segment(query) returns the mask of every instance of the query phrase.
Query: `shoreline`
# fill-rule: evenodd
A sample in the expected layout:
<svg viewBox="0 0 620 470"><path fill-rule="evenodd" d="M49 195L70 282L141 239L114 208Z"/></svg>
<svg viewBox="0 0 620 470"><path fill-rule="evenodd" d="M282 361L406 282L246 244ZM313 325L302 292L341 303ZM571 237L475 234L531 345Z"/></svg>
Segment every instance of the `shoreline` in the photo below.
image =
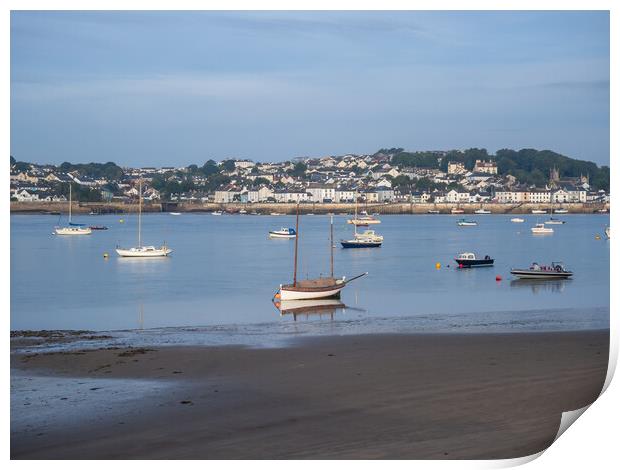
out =
<svg viewBox="0 0 620 470"><path fill-rule="evenodd" d="M302 338L285 348L254 349L236 346L171 346L147 348L120 348L24 355L11 354L11 458L258 458L400 458L439 459L508 458L524 456L543 450L554 440L562 412L586 406L598 397L606 376L610 330L570 332L510 333L379 334ZM67 409L75 412L62 419Z"/></svg>
<svg viewBox="0 0 620 470"><path fill-rule="evenodd" d="M365 210L369 213L377 213L381 215L436 215L427 213L431 210L438 210L443 215L516 215L531 214L531 210L546 210L549 216L552 209L563 208L569 210L568 214L595 214L605 215L610 213L610 203L564 203L560 204L516 203L393 203L386 204L374 203L359 204L358 210ZM163 202L161 203L144 203L142 210L148 213L174 212L189 213L209 213L215 211L222 211L236 214L241 210L246 210L248 215L255 210L260 215L268 215L272 213L295 215L296 203L254 203L250 204L234 203L193 203ZM10 214L43 214L49 212L68 213L68 203L22 202L10 202ZM74 203L73 212L77 214L88 214L92 211L101 211L107 214L137 213L138 204L112 203ZM352 203L303 203L299 205L301 214L311 214L324 215L330 213L338 215L353 214L356 205ZM474 214L479 209L489 210L492 214ZM452 209L464 209L464 214L451 214ZM596 212L600 210L607 210L603 213Z"/></svg>

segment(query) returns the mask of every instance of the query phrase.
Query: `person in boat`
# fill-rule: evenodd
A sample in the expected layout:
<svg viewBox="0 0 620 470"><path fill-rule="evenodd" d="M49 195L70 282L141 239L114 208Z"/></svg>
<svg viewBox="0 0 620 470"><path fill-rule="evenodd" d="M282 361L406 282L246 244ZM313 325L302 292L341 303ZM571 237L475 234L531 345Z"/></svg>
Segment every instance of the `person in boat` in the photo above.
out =
<svg viewBox="0 0 620 470"><path fill-rule="evenodd" d="M486 260L490 260L491 259L489 255L485 255L484 259Z"/></svg>

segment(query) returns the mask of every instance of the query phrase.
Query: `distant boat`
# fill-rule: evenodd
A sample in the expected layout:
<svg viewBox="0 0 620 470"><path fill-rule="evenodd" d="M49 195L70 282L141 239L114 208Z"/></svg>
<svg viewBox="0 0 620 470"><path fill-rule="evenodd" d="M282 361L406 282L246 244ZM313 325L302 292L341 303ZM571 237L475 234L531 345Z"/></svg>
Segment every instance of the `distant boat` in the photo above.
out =
<svg viewBox="0 0 620 470"><path fill-rule="evenodd" d="M179 212L170 212L169 214L173 216L179 216L182 214Z"/></svg>
<svg viewBox="0 0 620 470"><path fill-rule="evenodd" d="M366 248L381 247L383 240L383 236L377 234L372 230L367 230L362 233L355 233L353 239L347 240L341 240L341 244L343 248Z"/></svg>
<svg viewBox="0 0 620 470"><path fill-rule="evenodd" d="M546 227L543 223L539 223L530 229L533 234L550 234L554 232L553 228Z"/></svg>
<svg viewBox="0 0 620 470"><path fill-rule="evenodd" d="M514 223L523 223L525 220L522 218L514 217L516 218L511 218L510 221Z"/></svg>
<svg viewBox="0 0 620 470"><path fill-rule="evenodd" d="M277 230L269 231L269 237L272 238L294 238L296 237L296 233L295 229L291 228L285 228L283 227L279 230Z"/></svg>
<svg viewBox="0 0 620 470"><path fill-rule="evenodd" d="M108 230L108 226L98 225L88 227L92 230Z"/></svg>
<svg viewBox="0 0 620 470"><path fill-rule="evenodd" d="M271 212L270 215L273 216L279 216L284 215L284 214L276 212Z"/></svg>
<svg viewBox="0 0 620 470"><path fill-rule="evenodd" d="M565 279L570 278L574 273L565 269L563 263L557 262L552 262L551 266L542 266L535 262L530 267L525 269L519 268L513 268L510 273L520 279L537 279L541 280L550 279Z"/></svg>
<svg viewBox="0 0 620 470"><path fill-rule="evenodd" d="M466 252L458 255L455 260L458 264L459 268L484 267L493 266L494 260L490 256L486 255L482 258L477 258L475 254L470 252Z"/></svg>
<svg viewBox="0 0 620 470"><path fill-rule="evenodd" d="M477 214L491 214L491 211L481 208L477 210L474 212Z"/></svg>
<svg viewBox="0 0 620 470"><path fill-rule="evenodd" d="M223 213L224 212L220 210L216 210L216 211L211 212L211 215L217 216L221 216Z"/></svg>
<svg viewBox="0 0 620 470"><path fill-rule="evenodd" d="M239 212L239 214L243 215L248 213L247 212L245 209L240 209Z"/></svg>
<svg viewBox="0 0 620 470"><path fill-rule="evenodd" d="M605 208L603 208L598 210L595 212L602 213L606 213L609 211Z"/></svg>
<svg viewBox="0 0 620 470"><path fill-rule="evenodd" d="M566 223L565 221L551 217L550 219L544 222L545 224L550 225L561 225Z"/></svg>
<svg viewBox="0 0 620 470"><path fill-rule="evenodd" d="M339 297L340 293L348 283L367 274L367 272L347 280L344 276L337 279L334 277L333 248L333 217L330 218L330 277L297 281L297 266L299 235L299 205L297 205L296 222L296 228L294 264L293 284L280 285L279 290L274 297L280 301L318 299L322 298Z"/></svg>
<svg viewBox="0 0 620 470"><path fill-rule="evenodd" d="M428 210L427 213L430 214L440 214L440 211L438 210Z"/></svg>
<svg viewBox="0 0 620 470"><path fill-rule="evenodd" d="M530 212L533 214L546 214L547 212L546 210L534 209Z"/></svg>
<svg viewBox="0 0 620 470"><path fill-rule="evenodd" d="M452 208L450 212L452 213L450 214L463 214L465 211L463 209L457 208Z"/></svg>
<svg viewBox="0 0 620 470"><path fill-rule="evenodd" d="M605 234L607 239L610 239L610 227L606 227L605 230Z"/></svg>
<svg viewBox="0 0 620 470"><path fill-rule="evenodd" d="M138 246L127 249L117 247L116 250L117 254L121 257L143 258L166 257L173 251L164 243L161 247L147 246L142 246L141 227L142 197L141 195L142 187L142 181L140 178L139 185L139 200L138 223Z"/></svg>
<svg viewBox="0 0 620 470"><path fill-rule="evenodd" d="M553 213L560 214L564 214L568 213L568 211L567 209L559 208L561 209L557 209L553 210Z"/></svg>
<svg viewBox="0 0 620 470"><path fill-rule="evenodd" d="M86 227L82 224L72 223L72 186L73 185L69 184L69 207L68 226L62 227L55 227L55 235L88 235L92 233L92 229L90 227Z"/></svg>
<svg viewBox="0 0 620 470"><path fill-rule="evenodd" d="M357 227L358 226L367 226L375 224L379 224L382 222L376 218L372 215L368 215L366 211L361 211L359 217L357 214L357 199L356 201L356 208L354 218L347 220L347 224L352 224Z"/></svg>
<svg viewBox="0 0 620 470"><path fill-rule="evenodd" d="M475 221L473 221L464 219L460 219L457 221L457 225L460 226L476 226L479 224Z"/></svg>

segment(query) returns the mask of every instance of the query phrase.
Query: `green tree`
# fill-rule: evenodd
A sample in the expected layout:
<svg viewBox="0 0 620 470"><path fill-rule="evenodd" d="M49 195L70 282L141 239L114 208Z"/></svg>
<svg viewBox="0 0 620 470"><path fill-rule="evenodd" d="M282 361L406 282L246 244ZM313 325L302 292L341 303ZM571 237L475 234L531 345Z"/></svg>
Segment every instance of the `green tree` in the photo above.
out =
<svg viewBox="0 0 620 470"><path fill-rule="evenodd" d="M305 174L308 166L301 162L297 162L292 170L290 170L289 174L296 177L304 177Z"/></svg>

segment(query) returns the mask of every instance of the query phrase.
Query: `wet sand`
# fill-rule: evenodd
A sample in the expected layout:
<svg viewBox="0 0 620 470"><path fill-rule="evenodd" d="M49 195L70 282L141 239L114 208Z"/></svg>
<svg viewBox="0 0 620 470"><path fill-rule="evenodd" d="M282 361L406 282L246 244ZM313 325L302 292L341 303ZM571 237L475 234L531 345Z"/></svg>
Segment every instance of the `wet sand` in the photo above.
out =
<svg viewBox="0 0 620 470"><path fill-rule="evenodd" d="M238 347L171 347L152 349L111 349L31 355L12 354L11 427L11 456L15 459L92 459L97 458L196 459L489 459L522 457L548 448L557 433L562 412L580 408L596 400L605 380L608 357L609 331L555 333L464 335L381 335L326 337L301 341L286 349L250 349Z"/></svg>

